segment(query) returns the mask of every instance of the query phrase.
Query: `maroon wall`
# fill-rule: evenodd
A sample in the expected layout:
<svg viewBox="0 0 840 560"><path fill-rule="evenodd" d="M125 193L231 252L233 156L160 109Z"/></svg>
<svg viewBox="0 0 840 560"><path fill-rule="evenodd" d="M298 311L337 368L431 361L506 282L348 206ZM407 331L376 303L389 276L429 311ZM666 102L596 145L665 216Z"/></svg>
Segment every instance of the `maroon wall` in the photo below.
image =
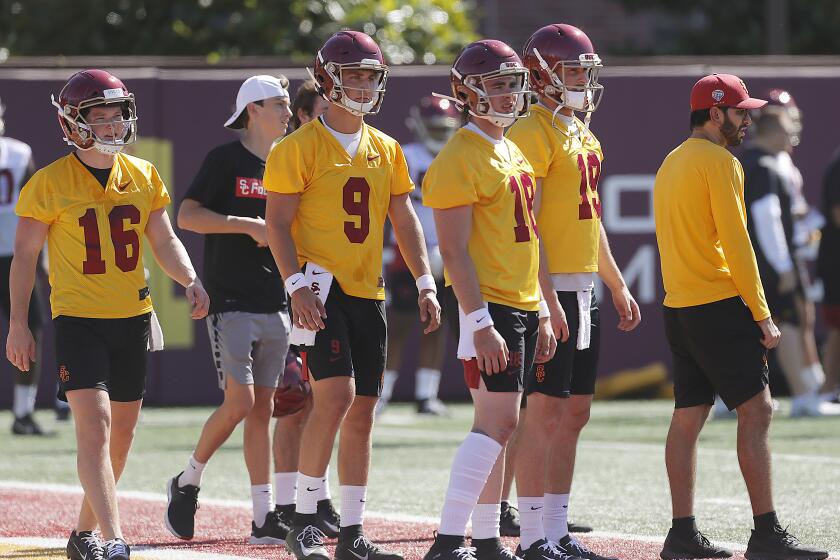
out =
<svg viewBox="0 0 840 560"><path fill-rule="evenodd" d="M604 329L601 376L608 376L623 370L669 362L659 308L663 294L646 189L664 156L688 134L688 92L696 79L712 69L676 66L659 68L619 68L602 75L607 93L590 127L600 138L606 154L600 186L606 226L617 262L635 280L630 287L642 304L643 324L631 334L619 334L615 326L618 319L609 301L601 301ZM234 137L223 127L241 80L252 73L245 71L213 71L132 69L118 72L137 97L140 137L171 139L173 147L173 180L169 186L177 206L207 150ZM834 116L821 110L840 97L840 72L829 69L797 69L795 74L782 68L713 68L741 74L754 96L771 87L785 87L793 93L804 113L805 132L795 158L803 173L809 200L817 201L824 168L838 141ZM43 165L66 153L49 99L50 93L57 93L70 71L0 69L0 97L6 105L7 134L31 144L38 164ZM204 323L195 323L194 347L153 354L150 361L147 402L151 404L201 404L219 401L220 395L215 385ZM431 91L448 91L445 69L417 69L400 69L392 74L382 112L369 122L405 142L411 139L404 123L407 107ZM54 388L55 365L49 327L46 334L41 403L47 403ZM466 397L458 366L450 358L441 393L450 398ZM8 406L11 399L11 366L3 359L0 368L0 406ZM200 266L202 243L199 235L181 233L194 261ZM413 382L405 375L397 387L398 393L408 395ZM299 68L285 72L293 79L292 91L304 74ZM0 333L5 339L5 327L0 327Z"/></svg>

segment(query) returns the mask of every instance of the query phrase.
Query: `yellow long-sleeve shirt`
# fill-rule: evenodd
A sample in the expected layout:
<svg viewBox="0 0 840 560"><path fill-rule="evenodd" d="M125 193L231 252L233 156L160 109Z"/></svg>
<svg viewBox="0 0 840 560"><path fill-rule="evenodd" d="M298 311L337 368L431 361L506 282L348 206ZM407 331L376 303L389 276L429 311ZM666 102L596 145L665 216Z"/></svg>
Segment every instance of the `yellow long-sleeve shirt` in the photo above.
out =
<svg viewBox="0 0 840 560"><path fill-rule="evenodd" d="M728 150L705 139L689 138L668 155L657 172L654 189L654 214L665 293L664 305L677 308L706 304L740 295L752 313L754 320L759 321L770 317L753 250L747 230L744 197L744 176L741 164Z"/></svg>

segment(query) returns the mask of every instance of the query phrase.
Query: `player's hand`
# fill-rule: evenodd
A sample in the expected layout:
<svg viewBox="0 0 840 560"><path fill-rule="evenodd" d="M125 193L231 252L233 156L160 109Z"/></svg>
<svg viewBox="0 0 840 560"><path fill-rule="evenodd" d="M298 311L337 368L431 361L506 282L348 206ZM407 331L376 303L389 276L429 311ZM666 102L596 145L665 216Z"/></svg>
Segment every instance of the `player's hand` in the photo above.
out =
<svg viewBox="0 0 840 560"><path fill-rule="evenodd" d="M780 330L778 328L774 323L771 317L757 322L757 323L762 333L762 338L761 343L768 349L774 348L779 344L781 336Z"/></svg>
<svg viewBox="0 0 840 560"><path fill-rule="evenodd" d="M564 309L557 299L556 297L546 299L551 314L550 321L554 336L556 341L567 342L570 335L568 324Z"/></svg>
<svg viewBox="0 0 840 560"><path fill-rule="evenodd" d="M311 289L306 286L295 291L291 296L291 300L292 310L297 326L308 330L317 331L326 327L322 319L327 317L326 311L324 305Z"/></svg>
<svg viewBox="0 0 840 560"><path fill-rule="evenodd" d="M474 332L474 343L477 355L477 363L480 370L485 372L490 375L506 371L509 357L509 351L503 338L493 326L489 326Z"/></svg>
<svg viewBox="0 0 840 560"><path fill-rule="evenodd" d="M535 353L535 363L544 363L550 361L554 356L557 346L557 340L556 340L553 327L549 318L542 318L539 323L538 335ZM566 336L568 339L568 327L566 327Z"/></svg>
<svg viewBox="0 0 840 560"><path fill-rule="evenodd" d="M268 242L266 224L264 219L259 217L251 218L251 224L248 231L248 235L252 237L259 247L268 247Z"/></svg>
<svg viewBox="0 0 840 560"><path fill-rule="evenodd" d="M778 291L783 294L793 292L796 287L797 282L797 278L795 273L793 270L786 272L779 275Z"/></svg>
<svg viewBox="0 0 840 560"><path fill-rule="evenodd" d="M612 293L613 303L620 319L618 325L618 329L622 331L628 332L636 328L641 323L641 316L639 307L637 303L630 293L626 286Z"/></svg>
<svg viewBox="0 0 840 560"><path fill-rule="evenodd" d="M441 313L441 308L434 291L430 290L422 290L418 297L418 303L421 322L427 324L423 332L427 334L438 329L440 325Z"/></svg>
<svg viewBox="0 0 840 560"><path fill-rule="evenodd" d="M32 363L36 361L36 347L34 338L28 326L29 325L18 325L11 323L9 329L6 352L8 360L21 371L28 372Z"/></svg>
<svg viewBox="0 0 840 560"><path fill-rule="evenodd" d="M196 279L186 287L185 295L192 307L191 314L192 319L201 319L207 316L209 310L210 300L208 295L200 281Z"/></svg>

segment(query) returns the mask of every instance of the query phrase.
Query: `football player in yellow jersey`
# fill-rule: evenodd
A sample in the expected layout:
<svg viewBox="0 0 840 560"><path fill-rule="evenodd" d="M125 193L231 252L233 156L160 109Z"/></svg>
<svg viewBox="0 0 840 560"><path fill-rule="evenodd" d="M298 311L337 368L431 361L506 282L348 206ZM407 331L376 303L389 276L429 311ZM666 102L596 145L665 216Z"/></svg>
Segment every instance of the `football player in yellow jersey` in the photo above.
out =
<svg viewBox="0 0 840 560"><path fill-rule="evenodd" d="M671 494L673 518L660 555L663 560L691 558L727 558L734 553L714 544L698 530L693 510L698 439L717 394L730 410L737 411L737 455L753 513L754 527L744 557L749 560L772 558L781 560L824 559L829 553L802 544L779 523L773 503L768 434L773 411L768 382L767 350L777 346L782 335L771 317L747 226L742 163L726 149L741 143L751 122L750 111L765 107L767 101L750 97L743 80L731 74L713 74L703 77L693 86L690 97L690 136L667 155L657 173L654 186L654 214L665 293L663 309L665 332L673 357L675 408L667 437L665 459Z"/></svg>
<svg viewBox="0 0 840 560"><path fill-rule="evenodd" d="M61 397L68 399L76 426L78 475L86 494L77 525L66 547L70 559L129 559L129 548L122 538L115 488L126 462L140 410L145 386L147 348L158 349L162 346L144 273L142 240L145 235L159 265L172 278L185 287L194 320L206 316L210 302L179 239L174 234L165 209L170 200L166 189L152 163L120 153L124 146L135 141L137 120L134 97L119 79L102 70L88 70L72 75L54 102L65 140L77 149L37 172L22 190L16 211L20 218L16 233L15 254L10 273L11 316L6 357L21 370L27 371L34 356L34 342L27 326L27 310L34 279L37 256L46 240L50 258L51 308L54 322ZM99 525L102 539L93 532Z"/></svg>
<svg viewBox="0 0 840 560"><path fill-rule="evenodd" d="M340 530L335 555L338 560L401 560L400 554L383 550L365 537L362 530L369 465L374 408L380 393L385 363L386 331L384 303L384 282L381 276L385 216L391 219L401 251L418 283L420 316L429 332L439 327L440 313L421 228L407 194L414 188L401 148L395 140L364 123L364 116L378 112L385 92L387 68L378 45L364 33L342 30L327 40L315 59L314 75L322 94L330 103L325 114L285 137L273 148L267 161L263 183L268 191L266 223L269 243L289 293L293 315L292 344L301 345L304 369L312 379L313 408L305 426L300 456L296 513L285 546L299 559L328 560L323 534L317 527L317 498L337 431L341 429L338 459L341 500Z"/></svg>
<svg viewBox="0 0 840 560"><path fill-rule="evenodd" d="M504 138L504 128L528 113L529 97L527 72L514 50L499 40L481 40L464 47L451 69L452 100L469 116L469 123L456 132L429 167L423 182L423 202L433 209L445 272L444 306L459 339L458 357L463 360L465 378L476 409L472 429L456 452L441 516L440 529L425 560L515 560L514 554L502 545L499 532L500 502L504 464L502 452L517 422L524 374L535 361L544 362L553 356L556 342L539 284L540 253L536 222L533 212L534 180L532 167L514 143ZM545 542L533 547L531 558L553 560L565 557L556 548ZM464 536L468 519L472 516L472 547L466 549Z"/></svg>
<svg viewBox="0 0 840 560"><path fill-rule="evenodd" d="M605 560L569 535L567 511L579 434L588 421L595 388L600 340L600 317L594 298L594 273L598 274L612 293L612 300L620 318L618 329L629 332L641 322L640 312L611 254L601 219L601 206L597 188L603 156L600 144L588 128L589 118L599 103L602 88L597 79L601 63L589 39L580 29L566 24L553 24L538 29L525 44L523 59L539 101L528 117L517 122L507 133L533 165L536 178L535 212L548 263L546 282L554 289L545 296L553 317L561 317L561 308L565 310L570 337L559 344L554 359L531 370L526 387L528 410L521 428L526 435L517 452L516 477L520 519L520 538L523 551L544 538L559 545L567 554L592 560ZM575 111L586 114L583 122L575 116Z"/></svg>

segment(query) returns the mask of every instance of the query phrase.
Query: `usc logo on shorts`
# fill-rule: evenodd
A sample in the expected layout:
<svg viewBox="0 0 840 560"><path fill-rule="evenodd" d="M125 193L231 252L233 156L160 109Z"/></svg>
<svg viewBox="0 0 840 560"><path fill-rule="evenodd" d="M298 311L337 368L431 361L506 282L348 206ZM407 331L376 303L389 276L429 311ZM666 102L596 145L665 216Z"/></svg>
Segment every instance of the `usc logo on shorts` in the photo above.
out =
<svg viewBox="0 0 840 560"><path fill-rule="evenodd" d="M539 384L540 383L544 382L545 378L545 368L544 364L538 364L536 367L536 380Z"/></svg>
<svg viewBox="0 0 840 560"><path fill-rule="evenodd" d="M70 380L70 374L66 367L67 366L61 365L59 369L59 377L61 382L66 383Z"/></svg>

